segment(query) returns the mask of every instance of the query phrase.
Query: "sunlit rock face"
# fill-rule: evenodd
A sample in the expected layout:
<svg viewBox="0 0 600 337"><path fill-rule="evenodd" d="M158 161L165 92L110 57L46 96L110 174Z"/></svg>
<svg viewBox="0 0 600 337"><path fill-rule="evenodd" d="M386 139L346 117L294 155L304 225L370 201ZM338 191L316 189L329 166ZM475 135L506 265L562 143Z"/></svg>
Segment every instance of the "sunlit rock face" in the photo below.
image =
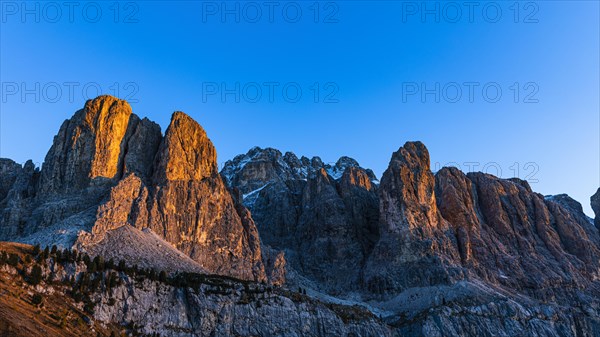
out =
<svg viewBox="0 0 600 337"><path fill-rule="evenodd" d="M92 100L88 101L83 109L78 111L71 119L64 122L55 138L52 146L46 157L43 168L40 187L42 193L56 193L77 191L87 187L92 179L98 178L102 182L102 178L111 179L119 178L121 171L119 164L123 159L125 143L124 138L127 132L131 115L131 107L126 102L110 96L102 96Z"/></svg>
<svg viewBox="0 0 600 337"><path fill-rule="evenodd" d="M28 166L28 183L24 182L22 176L20 184L14 185L15 190L7 200L4 215L3 232L10 233L0 237L8 240L11 236L23 236L32 235L47 229L48 233L41 234L32 240L44 240L51 236L51 241L63 245L72 244L79 230L89 230L94 223L97 207L112 187L127 173L135 173L141 177L147 177L151 173L155 154L162 138L159 126L146 119L142 120L132 113L128 103L110 96L101 96L87 102L84 107L63 123L46 156L41 172L35 172L32 164ZM16 192L25 189L28 193ZM18 208L14 204L23 204Z"/></svg>
<svg viewBox="0 0 600 337"><path fill-rule="evenodd" d="M216 151L203 128L194 120L182 112L175 112L172 117L170 124L163 139L156 158L156 168L154 180L157 183L163 183L167 181L199 181L205 178L210 178L217 175Z"/></svg>
<svg viewBox="0 0 600 337"><path fill-rule="evenodd" d="M70 119L64 122L47 155L40 174L30 163L23 168L9 161L0 162L3 174L0 180L0 192L3 197L0 239L13 240L26 236L23 240L27 242L71 246L76 241L79 248L92 250L96 244L108 245L104 240L117 240L125 236L107 234L124 226L133 226L139 230L149 229L195 261L201 270L252 280L265 280L258 233L251 218L243 206L236 205L217 170L215 149L200 125L182 112L174 113L164 138L158 125L148 120L137 117L126 102L110 96L102 96L90 101Z"/></svg>
<svg viewBox="0 0 600 337"><path fill-rule="evenodd" d="M263 280L265 276L261 259L260 242L257 231L250 217L241 218L230 194L217 171L216 154L214 147L201 127L187 115L177 112L173 116L157 155L154 181L156 186L150 198L151 202L147 226L198 262L206 269L213 272L233 275L241 278Z"/></svg>
<svg viewBox="0 0 600 337"><path fill-rule="evenodd" d="M214 273L233 276L251 280L266 280L261 258L260 243L257 231L251 218L241 218L230 194L217 171L216 152L206 133L199 124L182 112L175 112L156 153L151 182L147 186L133 173L113 189L109 201L100 208L92 233L101 237L108 224L115 226L119 224L128 224L140 229L148 228L194 260L205 270ZM118 205L123 205L125 209L114 211Z"/></svg>

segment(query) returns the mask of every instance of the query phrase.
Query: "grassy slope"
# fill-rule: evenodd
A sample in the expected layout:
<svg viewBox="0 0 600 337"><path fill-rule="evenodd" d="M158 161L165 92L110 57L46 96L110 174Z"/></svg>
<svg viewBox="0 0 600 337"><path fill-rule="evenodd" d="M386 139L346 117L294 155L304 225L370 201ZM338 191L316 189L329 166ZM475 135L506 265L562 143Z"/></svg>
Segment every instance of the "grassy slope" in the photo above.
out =
<svg viewBox="0 0 600 337"><path fill-rule="evenodd" d="M15 337L26 337L75 336L110 336L110 331L93 322L89 326L85 321L86 314L73 305L73 300L57 291L53 294L43 294L43 303L38 306L32 304L31 300L36 291L17 274L13 275L3 269L0 273L0 337L8 336ZM15 243L0 242L0 251L19 254L23 260L25 255L32 253L32 246ZM21 269L22 265L17 266Z"/></svg>

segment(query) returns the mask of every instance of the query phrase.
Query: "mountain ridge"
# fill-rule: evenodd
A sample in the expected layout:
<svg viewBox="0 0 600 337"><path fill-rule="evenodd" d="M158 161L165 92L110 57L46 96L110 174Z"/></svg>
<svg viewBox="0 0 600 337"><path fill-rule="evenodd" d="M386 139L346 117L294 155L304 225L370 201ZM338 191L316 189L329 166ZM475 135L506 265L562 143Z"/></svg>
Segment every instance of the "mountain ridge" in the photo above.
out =
<svg viewBox="0 0 600 337"><path fill-rule="evenodd" d="M255 147L227 162L218 173L215 147L202 127L185 113L175 111L163 136L159 125L134 114L126 102L107 95L89 101L61 126L41 168L36 168L31 161L22 165L0 158L0 239L76 249L85 254L116 260L148 270L164 271L175 277L182 273L217 274L258 285L267 285L310 301L317 300L334 305L359 305L382 317L380 321L365 320L369 330L349 328L346 322L305 304L291 310L315 323L304 333L316 336L355 332L369 337L376 330L398 336L490 336L494 335L593 336L600 334L600 238L597 212L595 223L583 213L581 204L566 195L542 196L521 179L502 179L485 173L464 173L454 167L431 172L429 151L422 142L407 142L392 154L387 169L380 178L352 158L342 157L334 164L326 164L318 157L308 158L270 148ZM244 318L262 323L252 326L266 334L285 335L285 320L279 318L275 325L260 318L261 312L276 315L281 305L272 303L263 308L223 295L209 297L184 292L188 302L172 302L192 318L168 325L174 314L165 307L157 308L156 319L163 322L144 333L158 332L170 336L182 336L191 330L203 335L219 331L227 335L252 335L244 326L231 331L232 318L218 316L229 323L202 330L196 324L208 324L209 311L225 303L227 313L240 312ZM106 294L97 294L93 319L108 324L145 320L134 311L121 316L122 303L108 307ZM151 291L122 296L121 301L150 310ZM319 328L322 313L332 325L331 330ZM599 213L600 190L589 200ZM69 275L79 280L87 275L84 269ZM173 288L168 292L178 298L183 290ZM294 320L294 332L302 329Z"/></svg>

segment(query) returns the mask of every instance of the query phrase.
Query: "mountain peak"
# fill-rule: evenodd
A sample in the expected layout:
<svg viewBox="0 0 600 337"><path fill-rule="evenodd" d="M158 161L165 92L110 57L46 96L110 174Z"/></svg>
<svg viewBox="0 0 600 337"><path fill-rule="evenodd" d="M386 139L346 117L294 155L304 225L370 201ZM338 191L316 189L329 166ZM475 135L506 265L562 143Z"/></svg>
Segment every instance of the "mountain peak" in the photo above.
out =
<svg viewBox="0 0 600 337"><path fill-rule="evenodd" d="M428 150L422 142L407 142L393 154L389 166L382 176L381 183L381 211L384 215L382 219L388 229L395 231L420 227L429 228L437 227L440 218L437 209L434 192L435 179L430 169L430 159Z"/></svg>
<svg viewBox="0 0 600 337"><path fill-rule="evenodd" d="M265 186L269 183L291 180L306 180L323 169L329 176L335 180L340 180L348 167L360 167L357 161L349 157L345 156L340 157L335 165L328 164L324 163L320 157L316 156L309 158L305 156L299 157L292 152L286 152L283 156L281 151L273 148L266 148L254 147L245 154L238 155L232 160L226 162L221 174L229 186L230 185L240 189L243 194L248 194ZM365 171L371 181L378 182L372 170L366 169Z"/></svg>
<svg viewBox="0 0 600 337"><path fill-rule="evenodd" d="M106 95L87 101L84 108L76 112L72 118L64 122L55 138L52 146L45 158L42 179L42 191L51 192L76 190L87 187L92 180L102 180L119 178L121 171L120 163L123 159L126 140L126 134L130 125L132 113L130 105L125 101Z"/></svg>
<svg viewBox="0 0 600 337"><path fill-rule="evenodd" d="M173 181L178 180L199 180L217 174L217 166L216 151L205 131L199 124L185 113L179 111L173 113L170 124L166 132L157 154L157 162L155 172L155 178L159 181L169 180Z"/></svg>

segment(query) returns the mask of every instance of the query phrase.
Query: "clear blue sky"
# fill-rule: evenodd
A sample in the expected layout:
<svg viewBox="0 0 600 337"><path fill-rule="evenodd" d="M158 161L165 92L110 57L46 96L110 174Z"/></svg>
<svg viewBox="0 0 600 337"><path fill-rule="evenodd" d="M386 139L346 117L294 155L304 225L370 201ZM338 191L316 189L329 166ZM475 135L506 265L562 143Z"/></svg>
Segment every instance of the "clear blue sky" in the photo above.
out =
<svg viewBox="0 0 600 337"><path fill-rule="evenodd" d="M590 215L589 198L600 185L599 56L599 2L595 1L493 2L477 2L473 9L457 1L458 7L442 2L423 2L364 1L255 3L229 2L224 9L221 2L163 1L112 2L52 2L1 2L0 65L2 88L0 126L0 156L23 162L30 158L40 165L61 122L83 106L86 96L95 96L97 86L105 93L138 100L132 104L135 114L157 121L165 130L172 111L183 110L204 126L217 148L220 163L256 145L309 156L318 155L328 163L343 155L351 156L380 175L385 170L392 152L409 140L421 140L429 147L433 166L458 162L463 170L470 170L464 163L480 163L475 169L495 173L498 166L503 177L529 178L535 191L545 194L567 193L581 202ZM234 94L223 94L223 90L235 90L236 82L240 87L239 104ZM436 102L435 85L439 85L439 102ZM303 95L295 98L298 87ZM423 98L421 89L430 90ZM502 89L499 99L494 91Z"/></svg>

